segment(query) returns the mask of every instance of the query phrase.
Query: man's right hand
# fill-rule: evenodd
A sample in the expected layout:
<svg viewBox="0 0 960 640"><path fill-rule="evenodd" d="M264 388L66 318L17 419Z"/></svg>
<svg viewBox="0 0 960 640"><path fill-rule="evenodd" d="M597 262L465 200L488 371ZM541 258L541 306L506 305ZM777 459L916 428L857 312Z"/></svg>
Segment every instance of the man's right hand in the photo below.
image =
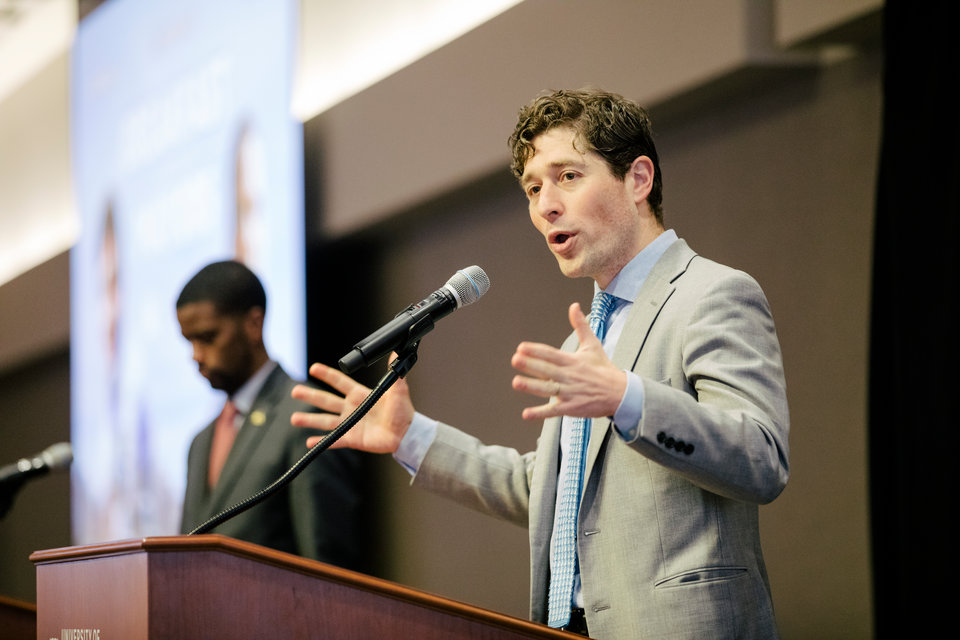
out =
<svg viewBox="0 0 960 640"><path fill-rule="evenodd" d="M399 378L358 423L333 444L331 448L347 447L374 453L394 453L414 418L414 409L406 382ZM370 389L338 370L316 362L310 367L309 374L337 391L342 395L300 384L294 387L291 393L292 397L317 407L324 413L296 412L291 415L291 424L300 427L311 427L329 431L334 429L356 409L370 393ZM307 440L307 446L312 448L322 437L312 437Z"/></svg>

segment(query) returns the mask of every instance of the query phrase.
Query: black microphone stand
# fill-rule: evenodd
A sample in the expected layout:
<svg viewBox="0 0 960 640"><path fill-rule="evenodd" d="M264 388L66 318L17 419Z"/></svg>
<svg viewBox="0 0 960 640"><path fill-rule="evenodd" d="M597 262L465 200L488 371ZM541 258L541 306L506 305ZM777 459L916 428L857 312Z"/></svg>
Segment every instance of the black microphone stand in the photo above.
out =
<svg viewBox="0 0 960 640"><path fill-rule="evenodd" d="M14 477L0 482L0 519L4 518L11 507L18 491L24 483L24 477Z"/></svg>
<svg viewBox="0 0 960 640"><path fill-rule="evenodd" d="M360 405L329 434L307 451L305 455L278 479L268 486L237 504L219 513L194 529L188 535L203 534L229 519L255 506L292 481L308 464L340 438L350 429L358 423L389 388L399 379L405 377L417 361L419 340L398 350L398 357L390 364L389 369Z"/></svg>

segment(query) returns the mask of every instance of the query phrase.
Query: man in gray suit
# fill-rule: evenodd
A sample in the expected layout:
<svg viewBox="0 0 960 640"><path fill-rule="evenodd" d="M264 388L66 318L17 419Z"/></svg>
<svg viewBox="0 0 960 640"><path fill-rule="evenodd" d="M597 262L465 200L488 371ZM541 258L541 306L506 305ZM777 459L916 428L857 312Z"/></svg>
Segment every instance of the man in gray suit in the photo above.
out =
<svg viewBox="0 0 960 640"><path fill-rule="evenodd" d="M304 455L303 432L290 426L291 413L311 408L290 398L295 382L268 354L262 337L267 298L258 277L238 261L223 261L206 265L184 287L175 306L183 336L190 342L199 371L213 388L226 392L225 410L195 437L190 447L181 529L186 534L229 507L234 506L274 482ZM291 483L263 502L215 527L212 532L353 569L362 568L361 493L359 487L360 455L357 451L326 451L303 470Z"/></svg>
<svg viewBox="0 0 960 640"><path fill-rule="evenodd" d="M592 91L560 91L538 98L522 110L511 141L514 171L528 198L530 216L566 276L593 278L598 297L610 300L605 334L594 332L577 303L568 310L573 333L561 348L521 342L512 359L515 389L546 400L523 411L524 419L544 421L536 451L527 453L484 445L472 436L415 412L406 385L397 382L362 423L337 443L376 452L390 452L413 473L413 483L529 528L531 559L531 619L600 639L776 638L777 632L758 532L758 506L777 498L788 480L788 411L780 350L769 305L751 276L700 257L663 224L660 169L645 110L618 95ZM295 425L321 427L339 422L363 397L364 388L334 369L314 364L310 373L344 395L296 387L292 394L331 414L294 414ZM563 543L566 511L577 516L567 547ZM578 488L568 493L567 472Z"/></svg>

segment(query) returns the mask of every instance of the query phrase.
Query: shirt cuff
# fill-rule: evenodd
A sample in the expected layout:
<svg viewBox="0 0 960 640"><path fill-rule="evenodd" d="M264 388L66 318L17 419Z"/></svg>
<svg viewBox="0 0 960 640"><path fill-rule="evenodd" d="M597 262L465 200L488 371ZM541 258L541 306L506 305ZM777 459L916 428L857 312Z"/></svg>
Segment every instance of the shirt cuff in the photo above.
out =
<svg viewBox="0 0 960 640"><path fill-rule="evenodd" d="M622 399L613 417L614 421L614 427L623 439L629 442L635 440L638 434L639 424L643 414L644 388L642 378L633 372L627 370L627 386Z"/></svg>
<svg viewBox="0 0 960 640"><path fill-rule="evenodd" d="M407 431L393 455L394 459L412 475L415 475L436 435L438 422L419 413L415 413L414 417Z"/></svg>

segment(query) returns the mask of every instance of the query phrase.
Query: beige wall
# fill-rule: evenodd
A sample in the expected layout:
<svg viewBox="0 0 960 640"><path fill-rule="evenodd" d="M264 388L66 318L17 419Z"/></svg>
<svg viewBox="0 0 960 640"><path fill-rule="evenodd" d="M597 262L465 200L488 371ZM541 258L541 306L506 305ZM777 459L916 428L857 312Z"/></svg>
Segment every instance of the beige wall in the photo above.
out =
<svg viewBox="0 0 960 640"><path fill-rule="evenodd" d="M650 104L664 167L666 220L702 254L744 269L757 277L771 301L784 352L793 423L791 483L779 500L761 510L764 541L778 616L785 638L863 638L871 636L865 417L870 252L880 119L880 53L874 41L859 41L826 64L782 67L784 60L804 53L803 28L792 28L791 48L776 63L753 34L745 47L733 36L765 16L742 17L744 7L776 4L726 2L711 23L718 33L698 38L712 27L701 14L678 26L669 16L650 22L667 3L609 3L614 13L603 17L575 15L590 3L564 3L571 15L545 29L544 2L529 1L306 124L312 209L308 225L322 238L341 233L366 235L382 248L377 254L350 257L381 263L379 314L382 320L436 288L457 268L478 263L491 276L492 289L481 301L444 321L424 342L410 381L420 409L464 427L490 442L530 448L539 429L517 417L526 401L510 390L509 355L523 338L558 343L567 332L564 310L570 300L588 301L589 282L564 280L528 221L522 196L505 170L505 141L518 105L542 89L595 82ZM382 574L402 583L508 613L524 616L528 594L526 532L408 488L404 473L388 459L381 461ZM2 370L0 408L41 417L47 404L69 402L64 343L54 349L44 340L44 354ZM65 537L39 542L22 494L12 515L0 524L0 592L31 599L29 588L9 577L30 568L19 550L36 540L45 547L70 543ZM0 321L17 315L32 298L65 297L66 262L63 256L49 266L52 278L34 272L28 294L0 286ZM23 430L0 424L0 464L61 438L68 418L62 414L29 426L37 444L23 440ZM682 50L686 72L667 73ZM659 23L674 36L650 40ZM65 307L54 305L53 314L66 326ZM14 380L34 380L29 393Z"/></svg>

